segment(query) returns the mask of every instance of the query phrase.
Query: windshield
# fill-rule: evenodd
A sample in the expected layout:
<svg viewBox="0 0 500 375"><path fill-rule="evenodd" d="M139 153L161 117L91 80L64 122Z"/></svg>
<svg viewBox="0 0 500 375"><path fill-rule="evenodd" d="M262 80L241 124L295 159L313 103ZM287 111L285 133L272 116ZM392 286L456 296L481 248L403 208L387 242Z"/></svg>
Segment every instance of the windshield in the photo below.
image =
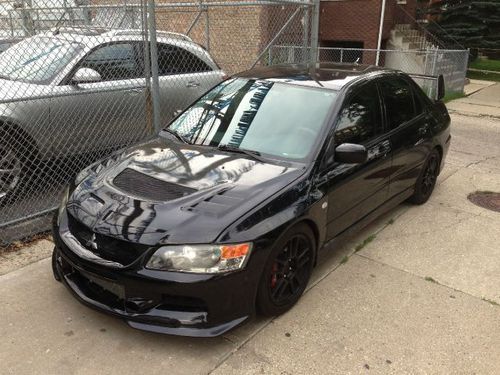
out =
<svg viewBox="0 0 500 375"><path fill-rule="evenodd" d="M173 131L190 143L213 146L229 146L253 151L286 159L303 160L310 154L337 93L330 90L298 86L272 81L235 78L222 83L210 91L178 117L168 128Z"/></svg>
<svg viewBox="0 0 500 375"><path fill-rule="evenodd" d="M79 51L81 47L78 43L74 43L53 38L43 37L33 37L22 41L8 49L0 55L0 75L2 79L16 80L33 83L48 83L60 72Z"/></svg>

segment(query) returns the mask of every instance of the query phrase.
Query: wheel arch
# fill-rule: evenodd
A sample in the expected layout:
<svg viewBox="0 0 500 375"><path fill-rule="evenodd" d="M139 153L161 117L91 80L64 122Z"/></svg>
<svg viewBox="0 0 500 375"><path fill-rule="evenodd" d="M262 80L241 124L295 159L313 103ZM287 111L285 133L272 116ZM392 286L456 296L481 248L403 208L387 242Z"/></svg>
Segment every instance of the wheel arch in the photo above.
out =
<svg viewBox="0 0 500 375"><path fill-rule="evenodd" d="M20 144L28 149L31 158L39 158L39 149L38 145L33 137L21 126L15 122L4 118L0 118L0 131L4 131L16 140L19 135L21 139Z"/></svg>
<svg viewBox="0 0 500 375"><path fill-rule="evenodd" d="M314 257L313 266L316 266L317 262L318 255L320 248L320 235L319 228L316 222L313 220L309 218L302 218L302 219L296 222L292 227L299 224L303 223L307 225L312 231L314 235L315 241L315 250Z"/></svg>

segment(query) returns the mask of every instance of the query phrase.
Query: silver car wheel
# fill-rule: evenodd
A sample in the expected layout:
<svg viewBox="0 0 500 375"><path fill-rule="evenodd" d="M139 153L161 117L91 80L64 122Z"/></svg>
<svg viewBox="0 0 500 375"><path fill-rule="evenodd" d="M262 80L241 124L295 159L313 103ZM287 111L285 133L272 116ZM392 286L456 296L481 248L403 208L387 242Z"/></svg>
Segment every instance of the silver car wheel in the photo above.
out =
<svg viewBox="0 0 500 375"><path fill-rule="evenodd" d="M13 150L6 145L0 145L0 200L6 196L11 192L14 191L19 184L21 179L22 167L22 162Z"/></svg>

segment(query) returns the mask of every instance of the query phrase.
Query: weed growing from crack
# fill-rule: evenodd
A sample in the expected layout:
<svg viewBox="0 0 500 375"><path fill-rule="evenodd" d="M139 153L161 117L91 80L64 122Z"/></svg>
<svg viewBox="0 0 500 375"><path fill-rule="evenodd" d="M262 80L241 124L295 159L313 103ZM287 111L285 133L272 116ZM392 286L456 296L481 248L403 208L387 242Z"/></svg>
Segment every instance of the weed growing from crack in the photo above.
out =
<svg viewBox="0 0 500 375"><path fill-rule="evenodd" d="M427 276L426 278L425 276L425 280L436 284L438 284L440 283L431 277Z"/></svg>
<svg viewBox="0 0 500 375"><path fill-rule="evenodd" d="M371 235L365 239L355 247L355 252L357 252L359 251L376 238L376 234L373 234Z"/></svg>

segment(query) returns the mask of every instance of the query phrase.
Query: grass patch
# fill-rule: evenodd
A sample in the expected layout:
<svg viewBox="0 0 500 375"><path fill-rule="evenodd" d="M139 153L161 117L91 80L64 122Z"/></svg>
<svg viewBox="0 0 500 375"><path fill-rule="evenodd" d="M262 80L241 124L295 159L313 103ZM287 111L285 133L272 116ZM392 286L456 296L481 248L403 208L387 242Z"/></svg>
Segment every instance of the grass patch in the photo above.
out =
<svg viewBox="0 0 500 375"><path fill-rule="evenodd" d="M440 283L431 277L427 276L426 278L425 276L425 280L436 284L438 284Z"/></svg>
<svg viewBox="0 0 500 375"><path fill-rule="evenodd" d="M471 62L469 67L475 69L485 70L496 71L500 72L500 60L487 59L481 58L479 58Z"/></svg>
<svg viewBox="0 0 500 375"><path fill-rule="evenodd" d="M490 81L500 82L500 73L488 73L473 71L468 71L467 73L467 77L471 79L483 80Z"/></svg>
<svg viewBox="0 0 500 375"><path fill-rule="evenodd" d="M443 99L444 103L450 102L450 101L462 98L466 96L463 92L452 92L450 93L446 93Z"/></svg>
<svg viewBox="0 0 500 375"><path fill-rule="evenodd" d="M372 234L361 242L362 243L357 244L355 248L355 252L357 252L359 251L376 238L376 235L374 234Z"/></svg>
<svg viewBox="0 0 500 375"><path fill-rule="evenodd" d="M483 301L487 302L492 305L496 306L500 306L500 304L495 301L487 299L488 298L482 298Z"/></svg>
<svg viewBox="0 0 500 375"><path fill-rule="evenodd" d="M347 255L345 256L344 256L340 262L340 264L344 264L348 262L349 258Z"/></svg>

